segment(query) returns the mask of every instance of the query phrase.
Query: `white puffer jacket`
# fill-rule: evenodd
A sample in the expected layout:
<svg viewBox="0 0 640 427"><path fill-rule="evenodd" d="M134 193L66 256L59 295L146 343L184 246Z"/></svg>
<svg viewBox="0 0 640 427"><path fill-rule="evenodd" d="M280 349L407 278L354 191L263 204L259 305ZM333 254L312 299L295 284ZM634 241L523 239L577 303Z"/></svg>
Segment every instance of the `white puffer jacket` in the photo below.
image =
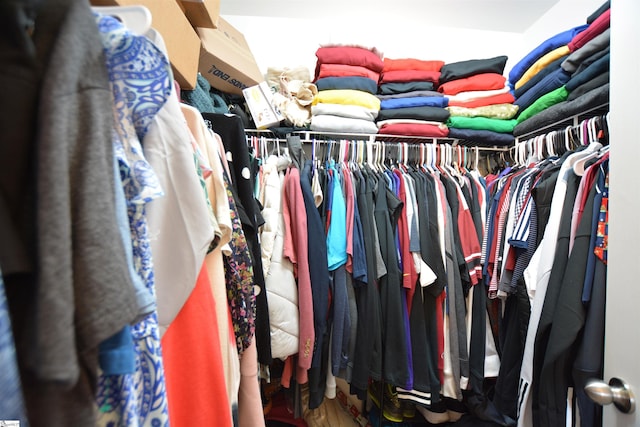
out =
<svg viewBox="0 0 640 427"><path fill-rule="evenodd" d="M286 157L270 156L263 168L263 178L260 198L263 205L262 215L266 221L260 233L263 264L269 311L272 357L283 359L298 352L299 326L298 303L298 293L293 270L293 265L288 259L283 257L284 235L284 218L282 212L282 186L284 179L284 172L290 161Z"/></svg>

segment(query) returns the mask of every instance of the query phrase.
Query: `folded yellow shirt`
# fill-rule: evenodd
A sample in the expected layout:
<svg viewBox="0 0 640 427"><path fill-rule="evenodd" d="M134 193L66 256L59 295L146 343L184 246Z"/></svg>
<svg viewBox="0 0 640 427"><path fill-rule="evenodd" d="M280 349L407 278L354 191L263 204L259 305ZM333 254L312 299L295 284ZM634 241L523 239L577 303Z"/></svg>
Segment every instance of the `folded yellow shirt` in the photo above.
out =
<svg viewBox="0 0 640 427"><path fill-rule="evenodd" d="M523 75L515 84L515 89L518 89L525 84L532 78L540 71L548 65L557 59L561 57L570 53L569 47L565 45L549 52L537 60Z"/></svg>
<svg viewBox="0 0 640 427"><path fill-rule="evenodd" d="M320 90L313 100L313 105L320 103L352 105L357 105L374 110L379 111L380 109L380 100L375 96L367 92L349 89Z"/></svg>

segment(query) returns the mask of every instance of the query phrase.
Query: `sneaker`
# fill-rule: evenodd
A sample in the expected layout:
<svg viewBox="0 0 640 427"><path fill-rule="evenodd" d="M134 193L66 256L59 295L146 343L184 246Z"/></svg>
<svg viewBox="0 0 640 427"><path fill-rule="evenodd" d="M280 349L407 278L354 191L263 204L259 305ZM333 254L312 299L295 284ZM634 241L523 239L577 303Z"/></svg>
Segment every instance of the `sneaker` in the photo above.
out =
<svg viewBox="0 0 640 427"><path fill-rule="evenodd" d="M379 408L380 408L383 415L387 420L394 422L403 422L403 413L400 402L397 396L397 393L390 384L383 384L377 381L372 381L369 386L368 394L374 404ZM380 403L380 395L384 393L382 405Z"/></svg>
<svg viewBox="0 0 640 427"><path fill-rule="evenodd" d="M404 419L411 419L415 417L416 415L416 408L414 403L410 401L406 400L400 400L401 407L402 411L402 415Z"/></svg>
<svg viewBox="0 0 640 427"><path fill-rule="evenodd" d="M403 413L400 401L397 395L395 388L390 384L385 384L385 395L384 393L385 400L383 406L383 413L384 417L390 421L395 422L403 422Z"/></svg>
<svg viewBox="0 0 640 427"><path fill-rule="evenodd" d="M382 406L380 402L380 398L383 394L382 390L381 383L377 381L371 381L368 388L368 393L369 397L374 404L379 408L383 407Z"/></svg>

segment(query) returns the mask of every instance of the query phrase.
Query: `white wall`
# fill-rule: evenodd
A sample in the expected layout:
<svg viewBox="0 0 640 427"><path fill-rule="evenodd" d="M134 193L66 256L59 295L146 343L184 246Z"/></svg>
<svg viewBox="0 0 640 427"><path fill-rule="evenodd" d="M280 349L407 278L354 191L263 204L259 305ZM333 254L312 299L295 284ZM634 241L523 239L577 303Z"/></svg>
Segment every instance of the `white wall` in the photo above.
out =
<svg viewBox="0 0 640 427"><path fill-rule="evenodd" d="M509 55L521 45L522 34L514 33L448 28L441 28L433 25L415 24L409 20L395 23L388 22L376 24L372 22L365 28L337 18L329 22L325 20L305 19L267 18L243 16L230 16L222 16L244 34L260 69L265 74L268 67L293 67L301 65L306 66L312 74L316 63L315 51L323 44L329 43L358 44L370 47L374 47L383 52L386 57L395 58L409 57L427 60L441 60L449 62L471 59L487 58L500 55Z"/></svg>
<svg viewBox="0 0 640 427"><path fill-rule="evenodd" d="M386 57L393 58L409 57L428 60L437 59L449 62L472 59L479 59L502 55L508 56L505 74L523 57L544 40L560 32L584 23L587 17L601 5L604 0L560 0L553 6L532 26L519 32L506 32L475 30L464 28L440 27L435 23L422 21L416 22L410 17L401 20L393 19L366 20L366 26L340 17L322 20L311 17L304 19L268 18L249 16L223 15L225 19L244 34L261 71L265 74L268 67L288 67L305 66L313 73L316 63L315 50L325 43L349 43L375 47L382 51Z"/></svg>
<svg viewBox="0 0 640 427"><path fill-rule="evenodd" d="M525 55L545 40L561 32L586 23L587 17L598 9L603 4L605 0L560 0L529 28L523 34L520 50L519 57L523 57Z"/></svg>

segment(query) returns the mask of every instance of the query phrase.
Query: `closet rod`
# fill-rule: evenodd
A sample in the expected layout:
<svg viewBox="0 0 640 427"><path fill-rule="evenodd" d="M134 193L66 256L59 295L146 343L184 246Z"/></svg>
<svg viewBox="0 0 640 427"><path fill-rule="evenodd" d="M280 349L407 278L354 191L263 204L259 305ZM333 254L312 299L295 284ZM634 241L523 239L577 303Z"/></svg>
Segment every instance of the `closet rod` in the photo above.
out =
<svg viewBox="0 0 640 427"><path fill-rule="evenodd" d="M520 142L530 139L543 134L548 133L548 130L558 130L562 127L579 125L582 120L599 115L600 114L592 114L600 111L608 111L609 103L607 102L572 115L536 129L532 131L516 137L515 141L516 145Z"/></svg>
<svg viewBox="0 0 640 427"><path fill-rule="evenodd" d="M465 144L463 140L452 138L413 136L390 135L378 134L358 134L305 131L297 131L290 134L294 136L299 136L304 133L304 138L301 137L301 142L306 144L335 142L340 140L363 141L373 143L379 143L383 142L390 145L404 143L414 146L418 146L421 144L444 144L448 143L455 147L459 145L471 148L477 147L480 151L501 152L509 151L511 147L489 146L476 145L471 141L465 141L469 144ZM247 140L252 137L263 137L272 142L286 142L286 138L277 136L271 130L245 129L246 136ZM317 135L317 138L312 137L311 135Z"/></svg>

